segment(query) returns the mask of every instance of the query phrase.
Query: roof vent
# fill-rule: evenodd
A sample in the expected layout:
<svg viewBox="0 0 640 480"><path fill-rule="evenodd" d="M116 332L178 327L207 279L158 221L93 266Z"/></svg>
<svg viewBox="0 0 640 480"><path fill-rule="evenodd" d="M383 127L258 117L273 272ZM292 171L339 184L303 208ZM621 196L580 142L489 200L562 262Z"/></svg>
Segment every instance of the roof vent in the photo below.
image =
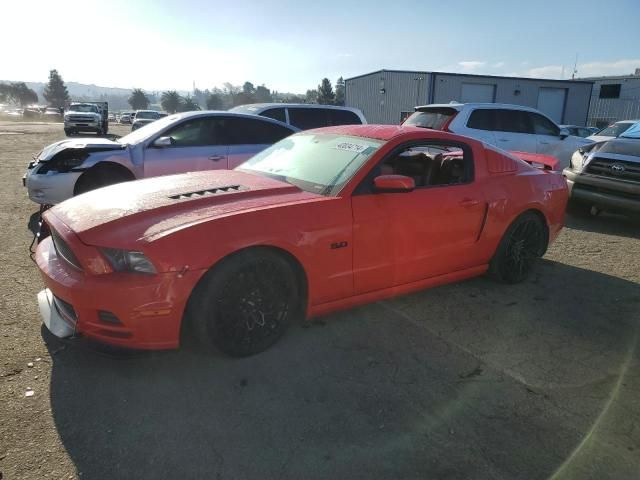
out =
<svg viewBox="0 0 640 480"><path fill-rule="evenodd" d="M199 198L205 196L212 195L216 195L226 193L231 193L245 190L248 188L240 185L231 185L229 186L217 187L215 188L178 194L169 196L170 199L178 200L182 199L186 199Z"/></svg>

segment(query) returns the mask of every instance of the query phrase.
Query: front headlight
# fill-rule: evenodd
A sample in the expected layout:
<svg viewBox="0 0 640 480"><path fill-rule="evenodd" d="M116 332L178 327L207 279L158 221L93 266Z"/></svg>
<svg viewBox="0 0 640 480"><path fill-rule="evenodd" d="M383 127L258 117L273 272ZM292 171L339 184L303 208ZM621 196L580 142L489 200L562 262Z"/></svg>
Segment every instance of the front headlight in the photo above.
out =
<svg viewBox="0 0 640 480"><path fill-rule="evenodd" d="M54 171L60 173L66 173L79 166L85 161L88 156L87 152L77 152L72 149L69 149L61 152L48 161L40 161L42 165L38 171L39 174L45 174L50 171Z"/></svg>
<svg viewBox="0 0 640 480"><path fill-rule="evenodd" d="M588 158L588 153L584 153L579 150L578 150L572 155L571 160L571 165L572 169L579 171L581 171L587 158Z"/></svg>
<svg viewBox="0 0 640 480"><path fill-rule="evenodd" d="M120 272L131 272L147 274L155 274L157 272L153 264L145 256L142 252L136 251L129 251L120 249L102 248L100 250L107 259L115 271Z"/></svg>

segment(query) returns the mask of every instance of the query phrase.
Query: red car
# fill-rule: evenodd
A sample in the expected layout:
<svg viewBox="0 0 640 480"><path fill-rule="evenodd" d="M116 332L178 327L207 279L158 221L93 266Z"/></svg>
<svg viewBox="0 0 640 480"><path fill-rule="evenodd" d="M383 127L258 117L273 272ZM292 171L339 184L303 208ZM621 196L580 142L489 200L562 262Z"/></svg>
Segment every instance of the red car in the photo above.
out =
<svg viewBox="0 0 640 480"><path fill-rule="evenodd" d="M522 281L562 228L568 192L562 175L538 169L509 154L469 138L415 127L366 125L333 127L308 131L288 137L257 155L234 171L212 171L160 177L106 187L65 201L43 214L53 234L38 245L36 259L47 288L38 295L44 324L57 336L82 335L112 345L146 349L176 348L188 327L197 338L231 355L247 355L262 351L277 341L292 321L491 272L494 277L508 283Z"/></svg>

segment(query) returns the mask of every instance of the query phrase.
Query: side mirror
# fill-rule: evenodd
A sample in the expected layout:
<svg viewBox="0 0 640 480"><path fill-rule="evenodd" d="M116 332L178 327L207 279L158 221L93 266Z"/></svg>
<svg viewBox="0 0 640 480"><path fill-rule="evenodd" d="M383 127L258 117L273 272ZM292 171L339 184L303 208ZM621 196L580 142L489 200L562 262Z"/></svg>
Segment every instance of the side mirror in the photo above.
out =
<svg viewBox="0 0 640 480"><path fill-rule="evenodd" d="M174 143L173 138L168 136L164 136L166 137L160 137L155 140L152 144L153 147L162 148L169 147L173 145Z"/></svg>
<svg viewBox="0 0 640 480"><path fill-rule="evenodd" d="M569 136L571 135L568 129L564 128L561 128L559 133L559 137L563 140Z"/></svg>
<svg viewBox="0 0 640 480"><path fill-rule="evenodd" d="M374 187L376 192L381 193L404 193L413 191L415 188L415 182L413 178L401 175L382 175L374 178Z"/></svg>

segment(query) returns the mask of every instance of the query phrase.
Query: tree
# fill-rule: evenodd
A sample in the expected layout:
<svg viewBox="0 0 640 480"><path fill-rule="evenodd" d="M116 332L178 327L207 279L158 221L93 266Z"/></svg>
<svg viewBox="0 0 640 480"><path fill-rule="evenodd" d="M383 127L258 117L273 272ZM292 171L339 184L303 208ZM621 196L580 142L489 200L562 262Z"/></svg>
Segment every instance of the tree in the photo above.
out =
<svg viewBox="0 0 640 480"><path fill-rule="evenodd" d="M345 83L343 78L341 75L336 82L335 91L335 105L345 106Z"/></svg>
<svg viewBox="0 0 640 480"><path fill-rule="evenodd" d="M178 111L183 112L193 111L197 111L201 109L194 97L190 97L183 98Z"/></svg>
<svg viewBox="0 0 640 480"><path fill-rule="evenodd" d="M263 85L257 87L255 91L255 101L261 103L268 103L274 101L270 90Z"/></svg>
<svg viewBox="0 0 640 480"><path fill-rule="evenodd" d="M305 99L306 103L318 103L318 90L315 89L311 90L311 89L306 91Z"/></svg>
<svg viewBox="0 0 640 480"><path fill-rule="evenodd" d="M334 103L335 99L335 94L333 90L332 84L328 78L323 78L321 83L318 87L318 94L317 103L320 104L330 105Z"/></svg>
<svg viewBox="0 0 640 480"><path fill-rule="evenodd" d="M182 97L178 93L177 91L173 90L163 92L161 96L161 104L163 109L167 112L171 114L176 113L179 109L183 101Z"/></svg>
<svg viewBox="0 0 640 480"><path fill-rule="evenodd" d="M207 109L212 110L222 110L223 108L223 100L221 95L216 93L211 93L208 97L206 101L206 105Z"/></svg>
<svg viewBox="0 0 640 480"><path fill-rule="evenodd" d="M49 79L48 83L45 87L43 94L44 97L51 107L63 108L69 103L70 99L68 91L61 76L55 68L49 72Z"/></svg>
<svg viewBox="0 0 640 480"><path fill-rule="evenodd" d="M23 107L38 102L38 97L36 92L28 87L24 82L15 82L8 84L0 84L0 100L4 101L8 101L15 104L18 104Z"/></svg>
<svg viewBox="0 0 640 480"><path fill-rule="evenodd" d="M142 89L136 88L132 92L128 100L128 102L132 109L137 110L147 110L150 102L144 91Z"/></svg>

